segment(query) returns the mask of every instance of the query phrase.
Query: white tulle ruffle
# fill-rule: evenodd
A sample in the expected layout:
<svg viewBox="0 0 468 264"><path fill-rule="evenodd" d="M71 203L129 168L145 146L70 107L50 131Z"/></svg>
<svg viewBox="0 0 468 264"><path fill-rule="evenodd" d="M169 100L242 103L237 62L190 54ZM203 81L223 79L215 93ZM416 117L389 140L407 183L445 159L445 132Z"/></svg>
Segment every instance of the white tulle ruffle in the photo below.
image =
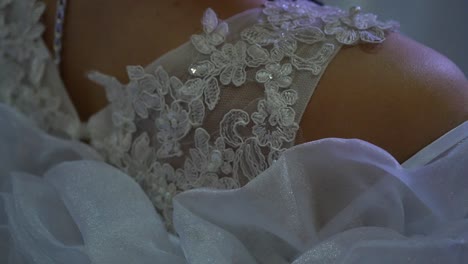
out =
<svg viewBox="0 0 468 264"><path fill-rule="evenodd" d="M99 161L99 157L84 145L46 136L8 108L2 107L0 113L1 130L0 169L0 263L244 263L467 263L468 249L466 241L468 237L468 142L462 142L442 157L426 166L410 169L402 168L392 156L378 147L359 140L325 139L295 147L287 151L275 164L244 187L236 190L223 191L200 189L185 192L175 197L174 222L177 236L167 233L163 223L150 202L137 184L129 177L113 167Z"/></svg>

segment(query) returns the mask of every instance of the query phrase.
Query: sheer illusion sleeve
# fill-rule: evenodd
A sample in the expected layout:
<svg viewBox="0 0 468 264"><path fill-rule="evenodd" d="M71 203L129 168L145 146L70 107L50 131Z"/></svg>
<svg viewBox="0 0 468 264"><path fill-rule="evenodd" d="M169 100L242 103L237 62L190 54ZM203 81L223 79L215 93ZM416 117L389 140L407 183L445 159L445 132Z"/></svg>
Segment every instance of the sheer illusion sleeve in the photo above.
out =
<svg viewBox="0 0 468 264"><path fill-rule="evenodd" d="M130 83L121 85L116 78L95 72L90 75L91 79L105 87L110 104L107 108L89 123L93 146L99 150L108 161L133 177L139 182L170 225L172 212L171 197L183 191L203 187L229 189L241 187L273 164L285 150L296 144L301 119L307 105L326 67L343 45L356 45L362 43L378 44L384 41L386 34L397 27L395 22L380 22L375 15L365 13L356 7L346 11L336 8L319 6L309 1L277 1L265 3L265 8L249 10L222 22L212 9L208 9L202 18L203 32L193 35L188 43L166 54L148 66L127 66ZM110 124L109 134L103 133L102 123Z"/></svg>

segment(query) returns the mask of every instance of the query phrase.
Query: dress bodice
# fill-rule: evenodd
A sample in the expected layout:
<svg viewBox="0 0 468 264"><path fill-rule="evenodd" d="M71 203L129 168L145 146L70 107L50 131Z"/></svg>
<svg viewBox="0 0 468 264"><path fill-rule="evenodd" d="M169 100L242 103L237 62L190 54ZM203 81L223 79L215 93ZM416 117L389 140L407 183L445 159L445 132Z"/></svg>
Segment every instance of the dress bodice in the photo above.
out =
<svg viewBox="0 0 468 264"><path fill-rule="evenodd" d="M40 35L43 27L37 22L45 6L33 0L0 0L0 263L75 263L79 264L100 263L293 263L412 263L468 263L468 179L468 121L447 133L401 165L386 151L365 141L354 139L328 138L294 146L301 116L326 66L342 46L363 42L380 43L394 23L379 23L373 15L361 13L356 7L348 12L303 1L285 1L267 2L264 8L247 11L223 22L209 9L203 18L204 31L192 37L190 42L163 56L148 66L128 66L129 84L121 84L115 78L94 72L89 76L105 87L110 104L85 124L81 124ZM85 136L91 141L88 145L77 141ZM232 190L219 190L242 186Z"/></svg>
<svg viewBox="0 0 468 264"><path fill-rule="evenodd" d="M11 104L49 132L77 139L83 136L88 136L93 147L100 152L106 161L131 176L141 185L156 207L171 224L172 197L186 190L203 187L230 189L242 186L272 165L284 151L295 144L302 115L326 67L343 45L355 45L361 43L382 43L387 32L396 28L395 22L379 22L375 15L363 13L358 7L345 11L337 8L320 6L308 1L284 1L266 2L264 8L249 10L223 21L209 8L202 17L203 32L193 35L189 42L159 58L147 66L127 66L130 83L121 84L114 78L94 71L88 76L105 88L110 105L91 118L88 124L81 124L60 80L58 72L41 38L43 26L38 22L45 5L32 0L6 1L0 5L0 21L2 25L0 50L3 78L1 101Z"/></svg>

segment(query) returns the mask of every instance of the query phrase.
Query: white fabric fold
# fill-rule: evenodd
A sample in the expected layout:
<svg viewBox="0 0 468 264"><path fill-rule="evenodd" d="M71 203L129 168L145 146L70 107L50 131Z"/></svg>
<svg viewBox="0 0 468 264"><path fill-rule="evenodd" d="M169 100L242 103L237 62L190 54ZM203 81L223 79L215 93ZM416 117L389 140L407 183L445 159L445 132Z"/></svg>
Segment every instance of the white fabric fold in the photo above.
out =
<svg viewBox="0 0 468 264"><path fill-rule="evenodd" d="M185 192L175 197L174 222L177 236L167 233L161 219L142 190L128 175L98 160L97 156L80 143L60 140L46 136L23 118L5 107L0 107L0 117L2 122L0 192L0 263L251 263L297 263L468 263L468 249L466 241L468 237L468 142L461 142L438 159L427 165L413 168L404 168L387 152L367 142L347 139L325 139L297 146L289 150L272 166L243 188L228 191L200 189ZM49 155L57 150L71 155ZM28 153L19 151L27 141Z"/></svg>

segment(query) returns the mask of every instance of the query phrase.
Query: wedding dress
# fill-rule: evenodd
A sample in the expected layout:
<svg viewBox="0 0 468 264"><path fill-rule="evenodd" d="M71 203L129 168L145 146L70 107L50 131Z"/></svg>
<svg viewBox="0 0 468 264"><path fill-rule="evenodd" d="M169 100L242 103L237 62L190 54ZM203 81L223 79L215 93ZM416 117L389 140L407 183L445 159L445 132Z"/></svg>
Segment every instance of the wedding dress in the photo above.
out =
<svg viewBox="0 0 468 264"><path fill-rule="evenodd" d="M322 7L307 1L268 1L263 8L250 10L222 22L210 8L202 18L203 32L193 36L189 42L159 58L147 67L131 66L127 67L130 83L122 84L112 77L94 71L89 77L106 88L109 105L84 124L80 122L41 37L43 26L38 22L45 5L33 0L0 0L0 143L0 263L417 263L466 263L468 256L466 240L468 233L468 180L464 179L468 171L468 123L464 123L425 148L401 165L389 153L363 140L330 138L294 146L300 135L299 122L316 86L327 66L343 45L384 42L387 31L395 29L396 22L379 22L374 15L361 12L358 7L345 11L331 7ZM89 139L90 145L78 142L83 138Z"/></svg>

